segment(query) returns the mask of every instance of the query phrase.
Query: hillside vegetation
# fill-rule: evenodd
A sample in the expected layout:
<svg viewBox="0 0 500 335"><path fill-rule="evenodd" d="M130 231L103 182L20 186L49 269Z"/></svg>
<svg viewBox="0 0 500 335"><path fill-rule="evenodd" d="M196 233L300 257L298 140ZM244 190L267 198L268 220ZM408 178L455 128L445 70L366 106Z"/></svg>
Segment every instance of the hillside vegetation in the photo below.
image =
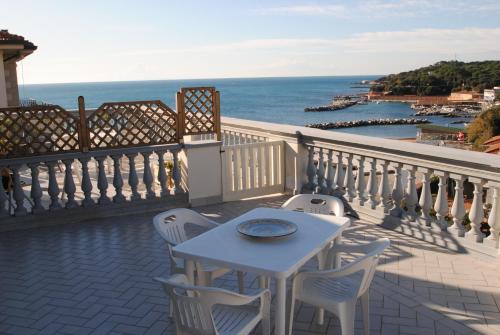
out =
<svg viewBox="0 0 500 335"><path fill-rule="evenodd" d="M494 86L500 86L500 61L463 62L455 61L442 61L433 65L406 72L391 75L377 79L377 84L372 86L372 90L390 92L394 95L416 94L417 95L447 95L454 91L464 90L473 90L481 92L486 88L491 88Z"/></svg>
<svg viewBox="0 0 500 335"><path fill-rule="evenodd" d="M468 140L476 146L482 145L485 141L494 136L500 135L500 106L496 106L480 114L467 128L468 132Z"/></svg>

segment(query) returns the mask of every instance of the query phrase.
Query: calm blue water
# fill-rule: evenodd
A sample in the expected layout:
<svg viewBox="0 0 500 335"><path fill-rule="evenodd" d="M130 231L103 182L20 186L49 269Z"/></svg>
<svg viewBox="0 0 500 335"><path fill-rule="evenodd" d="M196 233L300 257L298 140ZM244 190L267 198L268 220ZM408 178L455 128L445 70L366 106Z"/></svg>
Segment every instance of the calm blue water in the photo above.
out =
<svg viewBox="0 0 500 335"><path fill-rule="evenodd" d="M341 121L360 119L411 117L412 111L406 103L388 103L357 105L340 111L309 113L303 111L305 107L328 104L334 95L366 92L365 89L350 88L355 81L375 79L379 76L344 76L338 77L263 78L239 79L170 80L166 81L146 81L90 83L49 84L26 85L20 88L22 98L30 98L58 104L68 109L77 108L77 97L83 94L88 108L97 107L104 102L160 99L175 110L175 94L181 87L194 86L215 86L221 92L221 115L247 119L297 125L304 125L309 123ZM375 126L343 129L338 131L372 136L397 138L406 137L414 137L416 133L416 126ZM435 124L446 125L451 120L441 117L429 117Z"/></svg>

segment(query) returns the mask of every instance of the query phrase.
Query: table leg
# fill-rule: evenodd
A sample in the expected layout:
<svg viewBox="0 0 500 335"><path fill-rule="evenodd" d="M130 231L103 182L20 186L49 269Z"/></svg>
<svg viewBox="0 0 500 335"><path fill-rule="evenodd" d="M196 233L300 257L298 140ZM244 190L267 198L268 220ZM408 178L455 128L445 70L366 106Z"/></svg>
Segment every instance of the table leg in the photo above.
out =
<svg viewBox="0 0 500 335"><path fill-rule="evenodd" d="M192 285L195 285L195 276L194 272L195 268L194 262L191 260L185 260L185 269L186 275L188 279Z"/></svg>
<svg viewBox="0 0 500 335"><path fill-rule="evenodd" d="M286 278L276 278L276 305L275 326L275 330L274 334L279 335L285 335L286 326L285 328L286 320Z"/></svg>

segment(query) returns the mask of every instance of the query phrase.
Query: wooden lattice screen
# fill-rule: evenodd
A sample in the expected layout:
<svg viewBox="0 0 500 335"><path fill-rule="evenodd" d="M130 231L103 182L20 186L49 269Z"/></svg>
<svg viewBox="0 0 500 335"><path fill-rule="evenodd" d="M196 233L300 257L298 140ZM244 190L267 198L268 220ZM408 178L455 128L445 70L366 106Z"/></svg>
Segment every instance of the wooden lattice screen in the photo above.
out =
<svg viewBox="0 0 500 335"><path fill-rule="evenodd" d="M152 145L173 143L178 141L178 127L177 114L162 102L158 101L145 101L123 102L104 103L94 112L87 119L86 125L88 129L88 133L87 142L90 150L98 149L124 147Z"/></svg>
<svg viewBox="0 0 500 335"><path fill-rule="evenodd" d="M16 107L0 108L0 158L7 158L28 156L78 151L81 149L80 144L80 132L78 119L61 107L56 105L48 105L44 106Z"/></svg>
<svg viewBox="0 0 500 335"><path fill-rule="evenodd" d="M213 87L191 87L182 89L177 95L177 109L181 123L181 130L182 135L190 135L214 133L220 138L220 109L219 92Z"/></svg>

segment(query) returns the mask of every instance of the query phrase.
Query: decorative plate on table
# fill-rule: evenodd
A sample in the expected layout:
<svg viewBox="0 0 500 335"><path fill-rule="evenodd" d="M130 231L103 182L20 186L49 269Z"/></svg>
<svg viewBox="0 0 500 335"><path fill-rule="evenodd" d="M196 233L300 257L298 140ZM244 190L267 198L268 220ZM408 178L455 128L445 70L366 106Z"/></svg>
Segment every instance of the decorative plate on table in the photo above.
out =
<svg viewBox="0 0 500 335"><path fill-rule="evenodd" d="M297 225L291 222L285 220L277 219L253 219L241 223L237 226L237 230L242 234L252 237L263 238L268 238L281 237L289 235L295 233L297 230Z"/></svg>

